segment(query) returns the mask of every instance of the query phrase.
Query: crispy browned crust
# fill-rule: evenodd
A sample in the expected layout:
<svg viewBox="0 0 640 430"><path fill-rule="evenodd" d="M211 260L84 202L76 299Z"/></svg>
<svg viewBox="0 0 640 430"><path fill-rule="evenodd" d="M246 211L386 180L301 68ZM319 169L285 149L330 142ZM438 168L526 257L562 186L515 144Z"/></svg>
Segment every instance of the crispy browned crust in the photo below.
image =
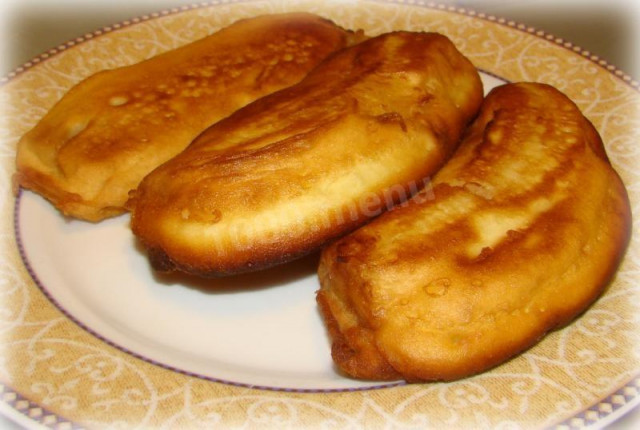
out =
<svg viewBox="0 0 640 430"><path fill-rule="evenodd" d="M421 180L436 170L454 150L465 126L477 112L482 99L482 85L477 71L446 37L437 34L398 32L380 36L339 52L320 65L299 84L256 101L208 129L185 151L147 176L131 199L133 231L147 248L155 267L161 270L175 269L207 276L216 276L261 269L290 260L318 248L329 240L352 230L394 203L407 197L422 184Z"/></svg>
<svg viewBox="0 0 640 430"><path fill-rule="evenodd" d="M349 376L362 379L371 379L374 374L376 380L396 380L402 377L376 349L372 329L364 327L357 327L342 329L331 309L330 300L322 289L317 294L317 302L332 342L331 354L334 362L339 364L339 369Z"/></svg>
<svg viewBox="0 0 640 430"><path fill-rule="evenodd" d="M320 17L304 13L259 16L239 21L205 38L134 65L97 73L73 87L18 144L16 184L42 194L66 215L93 221L122 213L130 190L134 189L143 177L156 167L179 153L204 129L255 99L296 83L329 54L346 46L360 36L345 30Z"/></svg>
<svg viewBox="0 0 640 430"><path fill-rule="evenodd" d="M419 195L408 204L382 215L373 222L328 246L322 253L319 269L321 287L317 298L333 341L333 359L342 372L357 378L380 379L399 376L409 381L458 379L481 372L499 364L537 343L547 332L571 322L601 294L613 276L629 240L631 218L626 189L608 161L599 134L568 98L550 86L523 82L498 87L488 95L480 113L454 157L435 175L430 195Z"/></svg>

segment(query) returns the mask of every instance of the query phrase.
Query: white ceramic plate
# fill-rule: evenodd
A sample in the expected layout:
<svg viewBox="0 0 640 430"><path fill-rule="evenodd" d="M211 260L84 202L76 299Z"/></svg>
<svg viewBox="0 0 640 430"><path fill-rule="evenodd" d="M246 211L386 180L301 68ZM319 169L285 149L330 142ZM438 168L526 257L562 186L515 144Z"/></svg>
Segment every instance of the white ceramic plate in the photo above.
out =
<svg viewBox="0 0 640 430"><path fill-rule="evenodd" d="M109 343L146 360L187 373L238 385L291 390L342 390L391 385L351 380L338 375L332 365L329 342L315 302L315 291L320 289L315 272L317 260L316 255L274 269L249 275L212 280L178 276L163 277L153 273L129 228L129 216L123 216L95 224L63 218L50 204L31 192L24 192L19 199L16 234L29 270L45 293L65 314L92 333ZM482 74L486 90L502 82L493 76Z"/></svg>

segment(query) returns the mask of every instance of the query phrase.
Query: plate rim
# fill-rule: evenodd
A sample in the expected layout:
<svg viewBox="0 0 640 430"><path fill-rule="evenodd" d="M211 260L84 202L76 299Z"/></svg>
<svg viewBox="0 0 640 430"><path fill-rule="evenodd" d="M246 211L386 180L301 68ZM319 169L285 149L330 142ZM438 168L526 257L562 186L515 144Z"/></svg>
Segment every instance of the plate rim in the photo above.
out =
<svg viewBox="0 0 640 430"><path fill-rule="evenodd" d="M533 35L552 43L568 51L579 55L604 69L618 78L640 93L640 81L622 69L584 48L549 32L527 25L515 20L508 19L467 6L457 6L436 1L422 0L363 0L370 2L384 4L393 4L411 7L419 7L442 11L480 19ZM158 11L137 16L87 32L42 52L31 59L15 67L0 78L0 86L3 86L35 66L54 57L63 52L75 46L112 32L155 19L188 11L244 2L249 2L253 0L208 0L198 3L194 2L175 7L165 8Z"/></svg>

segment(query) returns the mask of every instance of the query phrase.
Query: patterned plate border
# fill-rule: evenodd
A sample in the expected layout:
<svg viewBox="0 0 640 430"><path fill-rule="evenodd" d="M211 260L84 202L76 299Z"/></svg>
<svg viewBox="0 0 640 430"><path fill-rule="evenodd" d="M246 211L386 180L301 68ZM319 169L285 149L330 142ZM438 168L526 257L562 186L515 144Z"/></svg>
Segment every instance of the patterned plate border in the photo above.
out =
<svg viewBox="0 0 640 430"><path fill-rule="evenodd" d="M481 19L534 35L582 56L617 77L636 90L640 92L640 82L600 57L570 42L541 30L507 19L468 8L421 0L370 0L374 2L426 7L431 9L455 13ZM568 430L590 428L599 428L612 422L640 404L640 376L639 374L610 395L579 413L551 427L560 430ZM147 14L101 28L49 49L0 78L0 87L39 64L52 58L68 49L111 32L157 18L196 9L232 3L252 2L250 0L209 0L202 3L186 5ZM35 424L53 429L80 429L85 428L67 419L61 415L53 412L24 396L10 386L0 381L0 395L2 406L0 410L8 417L23 425ZM68 317L85 330L99 337L88 328L73 319L42 287L25 260L29 272L48 299ZM14 211L18 210L20 194L16 197ZM187 375L202 377L175 369L171 369ZM497 75L483 71L501 79L506 80ZM24 259L22 248L20 252ZM135 356L133 352L125 351ZM293 391L304 392L309 390Z"/></svg>
<svg viewBox="0 0 640 430"><path fill-rule="evenodd" d="M595 54L559 37L515 21L469 8L422 0L371 0L380 3L393 3L403 5L418 6L455 13L478 18L531 34L574 52L597 64L624 81L634 88L640 91L640 83L625 72ZM10 71L6 76L0 77L0 85L4 84L38 64L49 59L63 51L107 33L157 18L190 10L231 3L229 0L207 0L206 2L190 4L154 12L113 24L83 35L52 48ZM236 4L244 0L235 0Z"/></svg>

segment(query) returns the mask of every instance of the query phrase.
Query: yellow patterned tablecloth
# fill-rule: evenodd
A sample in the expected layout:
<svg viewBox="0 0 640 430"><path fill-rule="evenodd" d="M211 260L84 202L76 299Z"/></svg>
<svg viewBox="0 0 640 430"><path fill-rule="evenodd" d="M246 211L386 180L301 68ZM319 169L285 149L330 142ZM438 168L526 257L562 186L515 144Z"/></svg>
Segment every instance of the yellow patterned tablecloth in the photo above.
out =
<svg viewBox="0 0 640 430"><path fill-rule="evenodd" d="M86 332L49 301L24 268L14 236L14 198L11 183L16 142L71 85L99 70L129 64L205 36L241 17L303 9L323 15L348 28L361 28L371 35L396 29L436 31L448 35L479 69L510 81L538 81L553 84L573 99L601 133L612 162L628 188L634 214L640 202L640 95L637 84L621 73L569 43L513 23L469 11L415 1L398 2L366 1L337 2L295 1L224 1L167 11L114 25L74 40L26 64L7 78L0 90L2 125L0 152L0 378L4 405L47 427L130 428L389 428L537 428L553 426L573 428L600 421L638 398L640 363L639 334L640 244L635 220L629 251L612 285L596 304L570 326L547 337L543 342L507 364L475 377L452 383L419 384L353 392L305 392L262 390L213 382L204 378L177 372L136 357Z"/></svg>

